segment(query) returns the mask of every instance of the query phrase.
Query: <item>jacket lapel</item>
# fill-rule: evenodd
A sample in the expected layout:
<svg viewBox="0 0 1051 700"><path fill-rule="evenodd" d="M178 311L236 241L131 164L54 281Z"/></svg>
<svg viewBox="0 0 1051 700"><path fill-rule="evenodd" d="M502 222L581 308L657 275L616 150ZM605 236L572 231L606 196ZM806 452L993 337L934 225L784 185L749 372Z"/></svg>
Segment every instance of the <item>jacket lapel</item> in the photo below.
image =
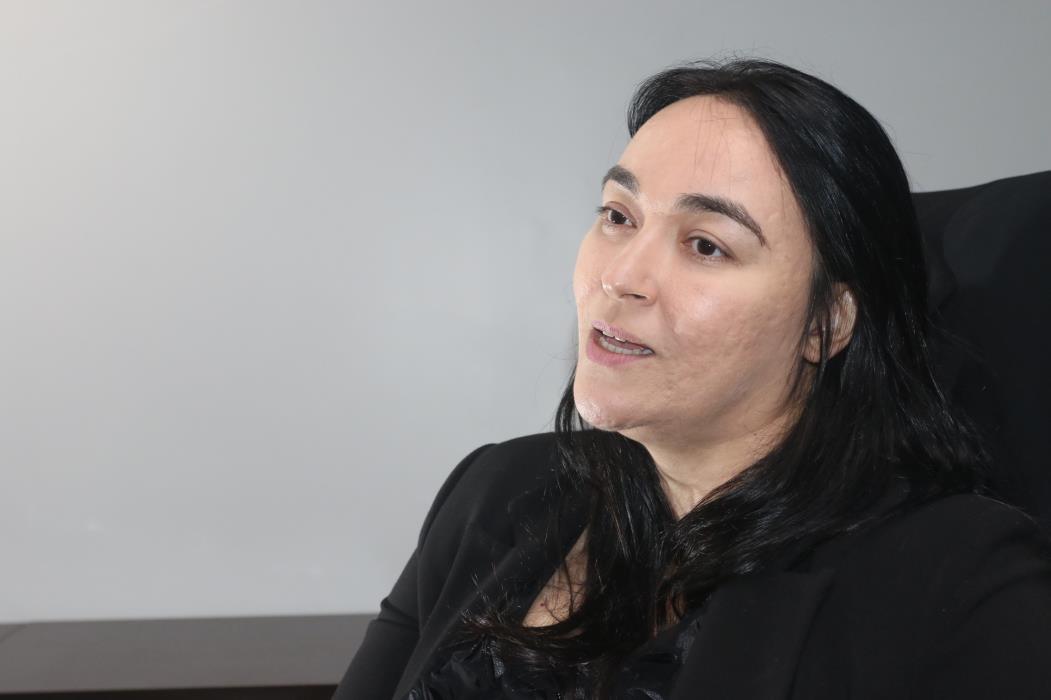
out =
<svg viewBox="0 0 1051 700"><path fill-rule="evenodd" d="M840 535L817 543L798 542L786 547L763 572L735 577L724 582L713 592L702 615L700 626L670 699L711 698L721 700L781 700L790 697L798 661L813 620L833 581L836 563L851 543L851 535ZM866 513L875 520L888 515L908 497L909 489L905 479L895 479Z"/></svg>
<svg viewBox="0 0 1051 700"><path fill-rule="evenodd" d="M811 573L779 572L742 576L724 583L712 594L671 698L675 700L690 698L709 698L723 700L777 700L789 697L797 661L812 620L831 583L833 571L825 569Z"/></svg>
<svg viewBox="0 0 1051 700"><path fill-rule="evenodd" d="M478 612L486 599L496 595L498 583L506 579L521 576L524 572L523 558L518 548L493 540L482 533L468 530L459 551L467 553L463 561L471 561L467 570L459 567L449 575L465 580L469 594L454 598L449 596L462 593L464 589L457 586L448 586L421 630L418 642L410 658L394 695L396 699L404 698L422 674L430 669L441 646L451 640L462 620L461 611Z"/></svg>
<svg viewBox="0 0 1051 700"><path fill-rule="evenodd" d="M449 578L450 582L421 631L419 640L394 695L395 700L404 698L423 673L429 670L442 646L452 638L462 620L462 612L475 613L483 609L487 601L498 599L505 588L538 583L538 572L542 573L545 582L558 562L548 562L549 552L543 530L549 510L547 503L553 496L546 486L521 494L508 507L510 527L498 531L477 525L466 530ZM570 517L560 524L559 545L563 558L580 535L585 523L583 504L573 501L580 508L570 508ZM457 585L457 581L464 581L465 585Z"/></svg>

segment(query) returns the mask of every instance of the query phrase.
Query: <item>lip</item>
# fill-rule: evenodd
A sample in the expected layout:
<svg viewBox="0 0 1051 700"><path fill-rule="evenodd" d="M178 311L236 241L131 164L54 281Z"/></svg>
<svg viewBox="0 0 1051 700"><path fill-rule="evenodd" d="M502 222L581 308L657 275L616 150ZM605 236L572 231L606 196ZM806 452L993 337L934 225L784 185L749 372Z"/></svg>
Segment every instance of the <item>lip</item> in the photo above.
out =
<svg viewBox="0 0 1051 700"><path fill-rule="evenodd" d="M646 354L638 355L614 353L607 350L600 345L598 340L602 333L597 328L593 328L588 334L588 338L585 352L587 357L592 361L598 364L610 367L614 367L653 357L653 354Z"/></svg>
<svg viewBox="0 0 1051 700"><path fill-rule="evenodd" d="M597 330L624 340L652 349L642 340L622 328L608 324L601 320L596 319L592 323L592 327Z"/></svg>

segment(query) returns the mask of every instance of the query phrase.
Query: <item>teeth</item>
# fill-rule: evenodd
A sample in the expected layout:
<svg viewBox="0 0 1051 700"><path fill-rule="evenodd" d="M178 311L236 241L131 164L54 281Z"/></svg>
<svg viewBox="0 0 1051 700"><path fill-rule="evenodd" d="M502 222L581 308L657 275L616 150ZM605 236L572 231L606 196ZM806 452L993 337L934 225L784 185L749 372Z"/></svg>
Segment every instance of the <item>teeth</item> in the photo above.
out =
<svg viewBox="0 0 1051 700"><path fill-rule="evenodd" d="M606 334L599 334L598 342L603 348L618 354L633 355L646 355L651 354L654 352L649 349L627 349L615 346L609 343L605 340Z"/></svg>

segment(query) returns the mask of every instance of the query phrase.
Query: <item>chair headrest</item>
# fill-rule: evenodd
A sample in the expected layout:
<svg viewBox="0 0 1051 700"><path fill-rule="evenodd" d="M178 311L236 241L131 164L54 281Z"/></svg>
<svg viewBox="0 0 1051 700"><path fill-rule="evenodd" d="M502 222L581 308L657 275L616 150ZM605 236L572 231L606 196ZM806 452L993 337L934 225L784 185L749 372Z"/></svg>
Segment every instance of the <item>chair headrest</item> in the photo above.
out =
<svg viewBox="0 0 1051 700"><path fill-rule="evenodd" d="M958 189L913 194L927 255L930 311L935 324L951 338L932 337L938 373L951 400L974 421L987 440L994 459L994 483L1003 497L1028 511L1051 533L1051 335L1047 326L1051 316L1051 170Z"/></svg>

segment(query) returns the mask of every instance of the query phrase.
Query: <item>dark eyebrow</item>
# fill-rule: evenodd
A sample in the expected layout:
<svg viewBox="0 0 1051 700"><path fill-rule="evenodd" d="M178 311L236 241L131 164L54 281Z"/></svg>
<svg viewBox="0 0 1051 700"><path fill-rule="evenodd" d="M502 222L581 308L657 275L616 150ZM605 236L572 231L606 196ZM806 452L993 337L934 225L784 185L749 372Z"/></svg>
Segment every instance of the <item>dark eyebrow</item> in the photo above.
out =
<svg viewBox="0 0 1051 700"><path fill-rule="evenodd" d="M614 165L607 172L602 181L603 188L607 182L611 180L621 185L631 193L637 196L639 191L638 181L634 174L622 166Z"/></svg>
<svg viewBox="0 0 1051 700"><path fill-rule="evenodd" d="M761 245L766 246L767 242L761 228L742 205L732 200L712 195L692 193L679 195L675 207L680 210L694 212L708 212L720 214L732 219L754 233L757 237ZM602 187L611 180L621 185L632 194L637 196L639 192L639 185L638 180L632 172L622 166L614 165L607 172L602 181Z"/></svg>
<svg viewBox="0 0 1051 700"><path fill-rule="evenodd" d="M717 196L693 193L680 195L676 202L676 208L685 211L718 213L732 219L754 233L757 237L761 245L766 246L766 241L760 227L743 206L734 201Z"/></svg>

